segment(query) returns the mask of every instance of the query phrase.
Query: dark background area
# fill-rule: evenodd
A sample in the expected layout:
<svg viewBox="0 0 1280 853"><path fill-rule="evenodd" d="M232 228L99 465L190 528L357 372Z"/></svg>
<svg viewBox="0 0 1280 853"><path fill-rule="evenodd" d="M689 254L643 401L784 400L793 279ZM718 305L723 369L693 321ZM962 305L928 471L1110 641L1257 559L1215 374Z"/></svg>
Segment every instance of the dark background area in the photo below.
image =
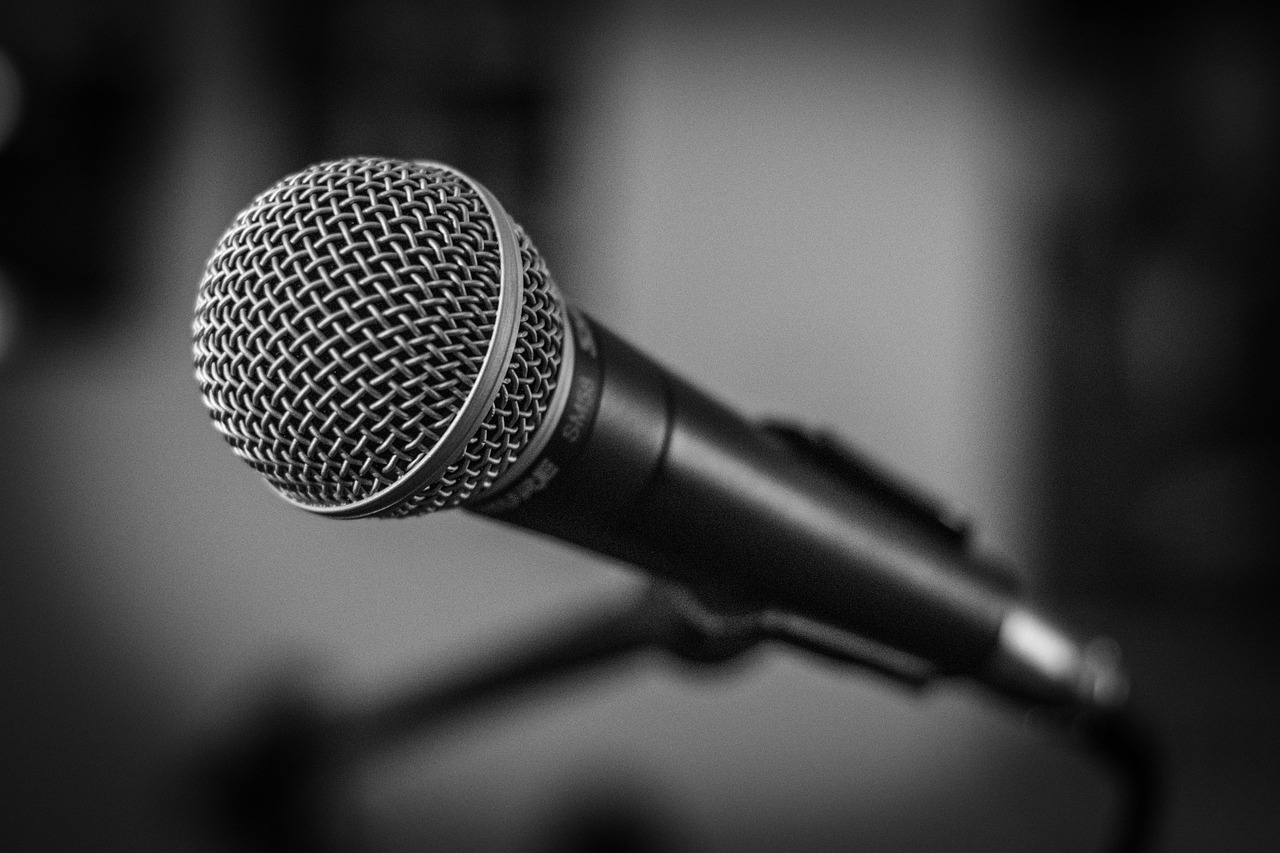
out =
<svg viewBox="0 0 1280 853"><path fill-rule="evenodd" d="M925 486L970 504L994 540L1026 567L1035 599L1082 631L1115 636L1167 751L1168 797L1160 850L1273 850L1280 844L1277 634L1277 411L1280 400L1280 302L1272 262L1280 184L1280 51L1275 24L1253 4L738 4L414 3L102 3L50 0L0 8L0 467L6 479L0 558L0 847L7 849L238 849L189 807L190 758L205 744L232 737L259 704L296 688L341 703L390 690L571 605L635 587L628 572L457 514L394 524L306 519L271 496L215 437L190 374L190 311L204 258L237 209L278 177L315 160L358 153L441 160L482 179L533 236L571 300L745 410L826 423ZM649 665L407 748L358 779L349 806L378 849L565 849L603 814L644 849L1095 850L1112 808L1104 776L1006 713L960 689L913 698L868 678L776 652L713 680Z"/></svg>

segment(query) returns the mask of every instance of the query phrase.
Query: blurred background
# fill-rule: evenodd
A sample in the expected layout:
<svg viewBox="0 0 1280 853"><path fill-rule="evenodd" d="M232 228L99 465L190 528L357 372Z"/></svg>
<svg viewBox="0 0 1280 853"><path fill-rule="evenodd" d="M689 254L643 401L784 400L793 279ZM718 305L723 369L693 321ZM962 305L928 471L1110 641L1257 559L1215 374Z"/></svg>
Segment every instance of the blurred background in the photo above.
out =
<svg viewBox="0 0 1280 853"><path fill-rule="evenodd" d="M0 6L0 472L0 847L9 850L237 850L249 846L194 805L193 754L235 740L263 705L295 693L338 705L392 693L571 610L635 590L642 580L624 569L457 512L401 523L310 518L280 502L213 432L191 373L190 314L204 260L235 212L278 177L319 159L355 154L445 160L484 181L534 237L567 295L631 341L745 411L829 425L893 469L972 510L986 540L1026 568L1034 598L1081 630L1117 637L1167 750L1168 801L1161 850L1280 850L1280 754L1276 414L1280 397L1280 307L1274 273L1280 62L1276 27L1252 3L732 3L323 2L18 0ZM374 850L828 850L1096 850L1113 815L1114 794L1099 769L991 702L958 687L912 696L871 677L775 649L718 674L649 662L434 733L364 768L350 786L344 814Z"/></svg>

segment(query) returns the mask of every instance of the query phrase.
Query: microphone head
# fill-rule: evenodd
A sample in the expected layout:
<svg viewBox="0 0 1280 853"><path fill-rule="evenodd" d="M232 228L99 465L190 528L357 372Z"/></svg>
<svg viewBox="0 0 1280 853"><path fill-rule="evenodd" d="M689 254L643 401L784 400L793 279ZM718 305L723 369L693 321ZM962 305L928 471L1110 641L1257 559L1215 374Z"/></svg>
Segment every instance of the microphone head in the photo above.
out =
<svg viewBox="0 0 1280 853"><path fill-rule="evenodd" d="M481 497L514 474L556 404L567 351L565 306L536 248L486 189L462 173L442 164L353 157L314 165L280 181L243 209L215 248L201 281L193 326L196 376L214 423L236 452L287 500L314 512L338 516L400 516L441 509Z"/></svg>

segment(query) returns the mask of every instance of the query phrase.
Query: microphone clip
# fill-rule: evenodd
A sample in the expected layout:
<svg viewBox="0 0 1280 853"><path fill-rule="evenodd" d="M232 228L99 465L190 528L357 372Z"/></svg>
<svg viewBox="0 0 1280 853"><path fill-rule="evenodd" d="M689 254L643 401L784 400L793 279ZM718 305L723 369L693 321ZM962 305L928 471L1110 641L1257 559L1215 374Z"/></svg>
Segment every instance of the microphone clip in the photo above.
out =
<svg viewBox="0 0 1280 853"><path fill-rule="evenodd" d="M697 590L674 584L655 582L650 587L642 607L656 620L652 643L679 659L695 664L720 664L742 656L769 641L781 643L843 665L851 665L878 675L912 691L923 689L935 676L933 668L925 662L867 639L833 629L814 621L707 590Z"/></svg>

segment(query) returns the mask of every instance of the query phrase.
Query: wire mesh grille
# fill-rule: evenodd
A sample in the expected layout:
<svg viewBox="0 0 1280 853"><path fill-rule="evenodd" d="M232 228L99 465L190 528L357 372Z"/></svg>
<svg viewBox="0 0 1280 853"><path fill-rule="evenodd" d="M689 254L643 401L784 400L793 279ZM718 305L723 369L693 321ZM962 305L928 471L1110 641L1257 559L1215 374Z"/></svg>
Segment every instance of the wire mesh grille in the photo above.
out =
<svg viewBox="0 0 1280 853"><path fill-rule="evenodd" d="M559 297L542 258L518 224L516 228L524 274L524 298L519 331L511 361L492 407L477 433L467 445L460 460L442 479L437 487L422 490L391 511L390 515L405 516L427 512L453 505L473 496L480 496L518 457L545 416L555 387L563 347L564 315Z"/></svg>
<svg viewBox="0 0 1280 853"><path fill-rule="evenodd" d="M194 326L196 374L215 425L237 453L286 496L312 506L344 506L393 485L433 448L459 413L479 375L494 334L502 277L497 227L481 196L465 178L442 167L363 157L316 165L279 182L241 213L215 249L201 285ZM563 340L563 307L535 247L519 233L526 290L514 354L494 404L456 462L390 515L421 512L456 504L487 487L514 460L540 422L554 386Z"/></svg>

